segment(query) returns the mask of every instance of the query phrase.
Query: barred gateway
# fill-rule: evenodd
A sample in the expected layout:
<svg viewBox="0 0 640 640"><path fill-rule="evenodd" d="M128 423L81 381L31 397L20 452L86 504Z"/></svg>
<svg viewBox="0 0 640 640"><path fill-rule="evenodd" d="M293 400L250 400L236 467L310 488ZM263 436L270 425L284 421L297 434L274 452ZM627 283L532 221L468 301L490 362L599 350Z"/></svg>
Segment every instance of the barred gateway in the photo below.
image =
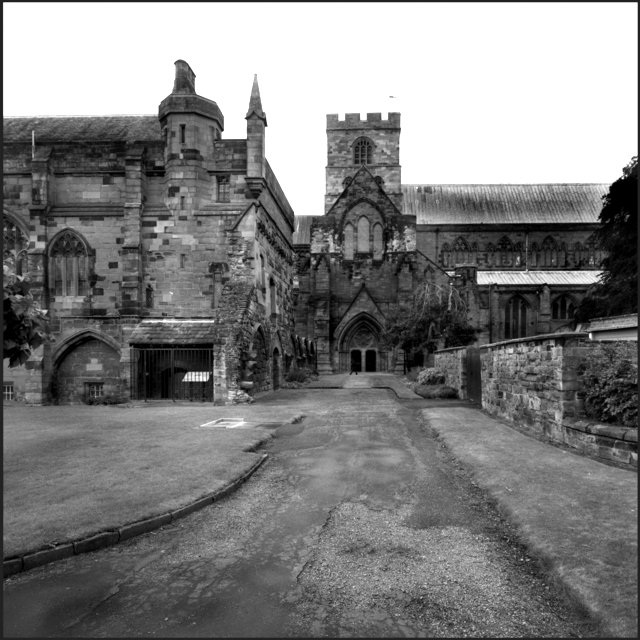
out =
<svg viewBox="0 0 640 640"><path fill-rule="evenodd" d="M212 347L189 348L172 346L167 348L145 347L133 347L131 358L132 399L145 401L162 399L200 401L214 401L214 382L213 351Z"/></svg>

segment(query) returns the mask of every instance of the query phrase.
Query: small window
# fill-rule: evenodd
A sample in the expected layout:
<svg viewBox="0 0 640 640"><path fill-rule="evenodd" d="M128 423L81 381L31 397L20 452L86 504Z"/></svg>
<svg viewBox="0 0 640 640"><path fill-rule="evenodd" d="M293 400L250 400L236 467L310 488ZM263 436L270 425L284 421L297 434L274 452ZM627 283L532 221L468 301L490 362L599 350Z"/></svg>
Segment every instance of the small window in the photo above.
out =
<svg viewBox="0 0 640 640"><path fill-rule="evenodd" d="M88 399L100 398L104 396L104 383L100 382L86 382L85 385L85 397Z"/></svg>
<svg viewBox="0 0 640 640"><path fill-rule="evenodd" d="M13 383L3 383L3 400L8 401L15 399L14 398L14 388Z"/></svg>
<svg viewBox="0 0 640 640"><path fill-rule="evenodd" d="M186 255L184 254L180 254L180 268L183 269L185 268L186 264Z"/></svg>
<svg viewBox="0 0 640 640"><path fill-rule="evenodd" d="M230 175L221 175L217 177L217 202L230 202Z"/></svg>
<svg viewBox="0 0 640 640"><path fill-rule="evenodd" d="M372 162L372 145L371 141L365 138L361 138L354 144L354 164L358 165L371 164Z"/></svg>
<svg viewBox="0 0 640 640"><path fill-rule="evenodd" d="M184 124L180 124L180 143L185 145L186 141L186 125Z"/></svg>
<svg viewBox="0 0 640 640"><path fill-rule="evenodd" d="M154 307L154 291L150 284L146 287L145 294L145 304L146 308L151 309Z"/></svg>

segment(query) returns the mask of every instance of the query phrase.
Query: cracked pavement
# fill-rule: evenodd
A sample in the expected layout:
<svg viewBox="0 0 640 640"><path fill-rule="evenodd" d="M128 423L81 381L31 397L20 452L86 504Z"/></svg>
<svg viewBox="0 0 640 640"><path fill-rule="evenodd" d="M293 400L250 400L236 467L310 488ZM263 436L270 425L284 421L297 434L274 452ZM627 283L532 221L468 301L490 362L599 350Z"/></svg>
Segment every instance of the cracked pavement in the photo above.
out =
<svg viewBox="0 0 640 640"><path fill-rule="evenodd" d="M270 458L236 493L171 525L111 548L61 561L5 580L4 635L11 637L319 637L381 636L386 637L574 637L595 635L594 627L549 584L514 538L514 534L423 423L416 403L399 401L390 391L379 389L281 391L262 402L272 404L293 399L307 417L301 422L271 429L276 437L264 448Z"/></svg>

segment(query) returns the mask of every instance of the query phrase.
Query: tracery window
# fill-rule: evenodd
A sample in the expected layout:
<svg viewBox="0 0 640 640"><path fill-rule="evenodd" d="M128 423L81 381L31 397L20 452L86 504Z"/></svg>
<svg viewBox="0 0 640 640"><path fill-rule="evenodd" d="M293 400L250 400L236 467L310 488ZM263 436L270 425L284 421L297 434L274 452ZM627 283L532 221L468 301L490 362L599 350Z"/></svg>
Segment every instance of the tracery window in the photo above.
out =
<svg viewBox="0 0 640 640"><path fill-rule="evenodd" d="M513 250L513 266L518 267L524 266L525 260L523 244L519 242L514 245Z"/></svg>
<svg viewBox="0 0 640 640"><path fill-rule="evenodd" d="M507 236L503 236L498 242L499 264L503 267L508 267L513 265L513 253L514 249L511 240Z"/></svg>
<svg viewBox="0 0 640 640"><path fill-rule="evenodd" d="M505 306L504 317L504 323L505 339L513 339L527 336L527 323L529 311L529 306L524 298L518 295L511 297Z"/></svg>
<svg viewBox="0 0 640 640"><path fill-rule="evenodd" d="M490 267L496 266L496 247L492 243L488 243L486 247L486 262L487 266L492 266Z"/></svg>
<svg viewBox="0 0 640 640"><path fill-rule="evenodd" d="M57 296L84 296L89 294L89 257L86 245L76 233L70 230L66 230L57 237L49 250L49 286L51 294Z"/></svg>
<svg viewBox="0 0 640 640"><path fill-rule="evenodd" d="M541 252L541 265L545 267L554 267L558 266L558 246L555 240L551 236L547 236L542 243Z"/></svg>
<svg viewBox="0 0 640 640"><path fill-rule="evenodd" d="M572 319L575 307L573 302L569 296L562 295L553 302L552 307L552 319L557 320L565 320Z"/></svg>
<svg viewBox="0 0 640 640"><path fill-rule="evenodd" d="M370 140L364 137L358 139L355 143L353 148L354 150L354 165L372 164L372 150L373 146Z"/></svg>
<svg viewBox="0 0 640 640"><path fill-rule="evenodd" d="M449 244L445 243L442 247L441 258L441 262L444 267L449 267L451 260L451 250Z"/></svg>
<svg viewBox="0 0 640 640"><path fill-rule="evenodd" d="M6 216L3 216L3 262L9 262L13 263L14 270L17 275L24 275L27 271L27 256L28 238L24 232Z"/></svg>
<svg viewBox="0 0 640 640"><path fill-rule="evenodd" d="M470 252L469 247L466 241L463 237L458 237L455 242L454 247L454 264L467 264L470 260Z"/></svg>
<svg viewBox="0 0 640 640"><path fill-rule="evenodd" d="M591 267L599 267L602 260L602 256L598 245L593 236L590 236L587 241L585 247L585 262Z"/></svg>

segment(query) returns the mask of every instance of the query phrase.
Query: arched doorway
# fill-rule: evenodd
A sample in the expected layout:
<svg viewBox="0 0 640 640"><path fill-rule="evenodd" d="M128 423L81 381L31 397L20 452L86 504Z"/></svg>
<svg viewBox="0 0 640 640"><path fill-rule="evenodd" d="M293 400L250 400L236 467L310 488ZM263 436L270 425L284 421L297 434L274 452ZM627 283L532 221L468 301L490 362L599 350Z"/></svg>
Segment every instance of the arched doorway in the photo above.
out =
<svg viewBox="0 0 640 640"><path fill-rule="evenodd" d="M342 373L346 371L363 372L378 372L387 370L387 351L381 341L381 328L375 319L366 314L361 314L346 327L339 342L339 369Z"/></svg>
<svg viewBox="0 0 640 640"><path fill-rule="evenodd" d="M118 395L121 391L120 384L120 355L111 344L92 333L88 333L80 335L62 349L54 359L54 366L52 378L52 395L54 400L60 403L78 403L101 397Z"/></svg>
<svg viewBox="0 0 640 640"><path fill-rule="evenodd" d="M280 371L281 367L280 358L280 354L278 348L275 348L273 352L272 369L272 386L274 391L280 388Z"/></svg>

